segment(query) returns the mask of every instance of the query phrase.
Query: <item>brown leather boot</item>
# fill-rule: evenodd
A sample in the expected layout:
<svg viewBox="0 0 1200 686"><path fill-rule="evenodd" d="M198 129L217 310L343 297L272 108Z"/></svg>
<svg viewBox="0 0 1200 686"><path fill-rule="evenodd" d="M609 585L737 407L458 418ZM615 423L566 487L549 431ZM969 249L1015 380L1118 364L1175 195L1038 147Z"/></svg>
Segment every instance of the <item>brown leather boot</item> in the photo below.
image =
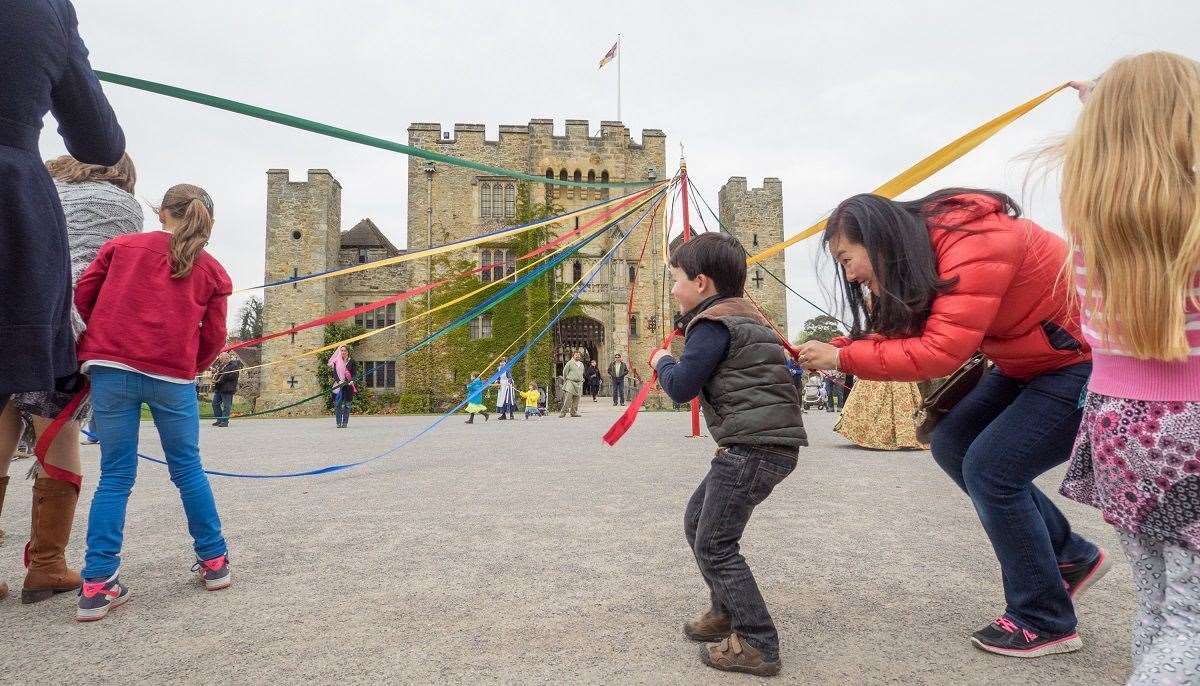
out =
<svg viewBox="0 0 1200 686"><path fill-rule="evenodd" d="M723 640L732 633L730 618L722 615L710 608L693 619L683 624L683 630L686 637L694 641L707 642L715 642Z"/></svg>
<svg viewBox="0 0 1200 686"><path fill-rule="evenodd" d="M745 673L761 676L774 676L780 672L782 665L781 660L767 661L759 650L741 640L735 632L720 642L701 647L701 659L705 664L718 670Z"/></svg>
<svg viewBox="0 0 1200 686"><path fill-rule="evenodd" d="M0 513L2 513L4 500L5 495L9 481L9 475L5 475L0 477ZM0 543L3 543L5 536L4 530L0 529ZM1 598L4 594L0 594Z"/></svg>
<svg viewBox="0 0 1200 686"><path fill-rule="evenodd" d="M81 579L79 573L66 567L65 551L70 536L78 494L70 483L40 476L35 481L33 488L31 534L31 539L26 549L27 574L22 588L21 603L28 604L48 599L55 594L74 590L80 587Z"/></svg>

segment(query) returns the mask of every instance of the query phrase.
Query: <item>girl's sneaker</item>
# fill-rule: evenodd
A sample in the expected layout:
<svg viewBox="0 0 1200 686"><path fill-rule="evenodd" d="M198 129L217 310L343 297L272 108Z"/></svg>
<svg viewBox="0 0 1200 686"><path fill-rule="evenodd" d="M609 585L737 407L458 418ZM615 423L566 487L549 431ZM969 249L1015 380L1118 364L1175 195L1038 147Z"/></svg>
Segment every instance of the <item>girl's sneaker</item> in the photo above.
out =
<svg viewBox="0 0 1200 686"><path fill-rule="evenodd" d="M973 634L972 641L976 647L989 652L1009 656L1030 658L1053 654L1072 652L1082 648L1082 641L1077 632L1061 635L1043 635L1021 628L1006 615L1000 617L988 626Z"/></svg>
<svg viewBox="0 0 1200 686"><path fill-rule="evenodd" d="M121 605L127 601L129 596L129 590L120 583L116 572L110 578L98 581L83 581L79 594L76 619L82 622L99 620L104 618L110 610Z"/></svg>
<svg viewBox="0 0 1200 686"><path fill-rule="evenodd" d="M226 554L209 560L199 560L192 566L192 571L197 573L204 583L207 591L213 591L219 590L229 587L232 581L231 576L230 562Z"/></svg>

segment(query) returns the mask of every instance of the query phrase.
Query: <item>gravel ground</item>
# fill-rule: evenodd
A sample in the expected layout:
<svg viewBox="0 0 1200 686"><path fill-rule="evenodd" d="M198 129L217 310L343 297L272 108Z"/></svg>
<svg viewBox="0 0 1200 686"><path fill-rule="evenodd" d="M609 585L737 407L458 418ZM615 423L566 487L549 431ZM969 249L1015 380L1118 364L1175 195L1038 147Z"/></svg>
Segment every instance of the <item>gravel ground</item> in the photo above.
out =
<svg viewBox="0 0 1200 686"><path fill-rule="evenodd" d="M132 589L132 600L100 623L76 624L71 594L26 607L12 594L0 603L0 683L234 683L295 682L731 684L756 680L709 670L680 631L680 623L702 608L708 598L682 534L683 506L706 469L713 442L686 438L685 414L645 414L616 449L598 440L617 413L610 403L583 403L584 417L465 425L455 418L407 449L365 468L325 477L281 480L212 480L236 567L233 588L207 594L189 572L193 559L179 501L163 467L145 461L130 504L122 578ZM854 449L832 431L833 415L807 414L811 443L796 470L754 514L743 547L779 627L785 669L775 684L1116 684L1127 675L1131 582L1112 531L1088 508L1057 498L1079 531L1114 552L1121 562L1080 601L1080 629L1086 647L1075 654L1027 660L994 656L972 648L966 637L1003 610L999 571L972 509L924 452L888 453ZM373 455L415 433L429 418L352 418L350 429L334 430L333 420L246 420L225 430L203 426L202 444L209 469L283 472ZM16 480L28 462L17 462L0 526L11 533L0 551L0 575L19 587L21 532L28 526L30 482ZM87 509L97 476L98 447L84 448L85 484L68 561L81 563ZM142 423L143 453L162 454L151 423ZM1056 492L1061 468L1040 482L1047 492Z"/></svg>

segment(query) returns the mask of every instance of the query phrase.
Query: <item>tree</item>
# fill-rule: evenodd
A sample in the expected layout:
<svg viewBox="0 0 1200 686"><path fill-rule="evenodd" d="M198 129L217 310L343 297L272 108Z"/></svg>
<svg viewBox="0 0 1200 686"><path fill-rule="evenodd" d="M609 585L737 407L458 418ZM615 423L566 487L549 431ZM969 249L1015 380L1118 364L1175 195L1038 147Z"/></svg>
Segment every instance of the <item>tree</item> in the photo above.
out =
<svg viewBox="0 0 1200 686"><path fill-rule="evenodd" d="M802 331L797 339L797 343L806 342L812 340L816 340L827 343L836 337L844 335L839 321L834 317L827 315L822 315L805 321Z"/></svg>
<svg viewBox="0 0 1200 686"><path fill-rule="evenodd" d="M238 314L239 322L239 338L244 341L258 338L263 335L263 302L258 296L251 296L240 309Z"/></svg>

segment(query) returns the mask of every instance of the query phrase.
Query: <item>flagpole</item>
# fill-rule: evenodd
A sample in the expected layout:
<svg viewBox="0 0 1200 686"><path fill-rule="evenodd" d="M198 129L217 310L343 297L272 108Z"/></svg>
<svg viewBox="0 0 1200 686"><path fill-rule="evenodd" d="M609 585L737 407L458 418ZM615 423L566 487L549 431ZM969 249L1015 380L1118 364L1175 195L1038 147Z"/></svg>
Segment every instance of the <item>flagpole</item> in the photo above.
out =
<svg viewBox="0 0 1200 686"><path fill-rule="evenodd" d="M617 120L621 122L621 64L622 58L621 39L621 35L619 32L617 43L618 78L618 105Z"/></svg>

